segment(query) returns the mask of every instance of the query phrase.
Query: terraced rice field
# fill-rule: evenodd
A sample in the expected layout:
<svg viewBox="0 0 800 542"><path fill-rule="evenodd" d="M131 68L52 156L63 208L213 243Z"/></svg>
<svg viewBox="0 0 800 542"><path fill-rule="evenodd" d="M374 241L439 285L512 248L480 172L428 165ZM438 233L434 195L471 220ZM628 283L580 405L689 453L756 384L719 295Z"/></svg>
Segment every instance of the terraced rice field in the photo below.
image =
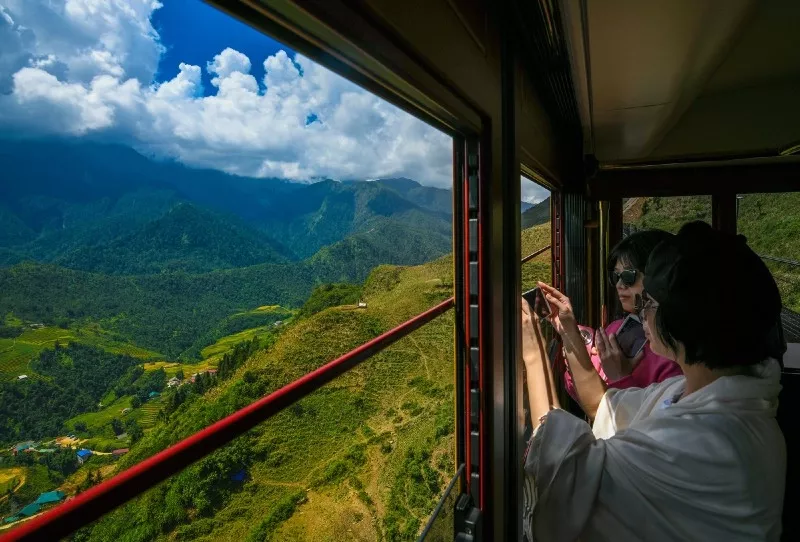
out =
<svg viewBox="0 0 800 542"><path fill-rule="evenodd" d="M155 425L158 413L164 404L163 400L160 396L159 398L151 400L144 404L140 407L141 415L139 419L139 423L144 430Z"/></svg>
<svg viewBox="0 0 800 542"><path fill-rule="evenodd" d="M121 354L126 354L143 359L150 359L160 357L158 353L151 351L117 340L101 330L65 329L54 327L45 327L36 329L29 329L16 338L0 338L0 380L11 380L22 374L31 374L30 363L43 349L53 348L56 343L66 344L70 342L78 342L99 347L112 353Z"/></svg>

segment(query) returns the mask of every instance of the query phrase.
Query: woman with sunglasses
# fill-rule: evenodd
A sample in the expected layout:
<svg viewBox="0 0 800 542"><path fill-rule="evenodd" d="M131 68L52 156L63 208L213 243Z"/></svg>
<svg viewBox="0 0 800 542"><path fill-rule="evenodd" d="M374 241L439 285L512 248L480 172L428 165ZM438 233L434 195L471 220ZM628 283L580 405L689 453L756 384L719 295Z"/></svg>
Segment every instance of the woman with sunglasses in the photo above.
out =
<svg viewBox="0 0 800 542"><path fill-rule="evenodd" d="M594 337L594 346L589 348L590 361L607 386L613 388L645 387L681 374L679 366L672 360L654 353L649 344L645 344L641 351L632 358L628 358L621 350L616 338L616 333L623 323L624 317L612 322L604 329L599 329ZM612 249L608 262L608 273L611 283L615 287L622 310L627 314L635 314L637 299L641 299L644 275L643 271L648 258L653 250L660 243L674 236L670 233L659 230L647 230L634 233L622 240ZM565 382L566 388L571 397L580 403L572 375L568 369L565 374Z"/></svg>
<svg viewBox="0 0 800 542"><path fill-rule="evenodd" d="M560 409L555 397L539 321L522 300L522 357L526 369L533 431L525 461L525 472L535 504L526 525L528 539L552 542L571 541L776 541L780 540L786 469L786 445L776 419L781 372L773 337L782 306L776 283L763 261L747 245L744 237L713 230L704 222L687 223L675 237L660 244L648 259L640 314L653 351L677 362L684 375L644 388L610 389L587 362L575 367L576 387L594 414L593 425ZM568 356L584 348L568 298L556 290L541 284L553 309L550 320L563 334Z"/></svg>

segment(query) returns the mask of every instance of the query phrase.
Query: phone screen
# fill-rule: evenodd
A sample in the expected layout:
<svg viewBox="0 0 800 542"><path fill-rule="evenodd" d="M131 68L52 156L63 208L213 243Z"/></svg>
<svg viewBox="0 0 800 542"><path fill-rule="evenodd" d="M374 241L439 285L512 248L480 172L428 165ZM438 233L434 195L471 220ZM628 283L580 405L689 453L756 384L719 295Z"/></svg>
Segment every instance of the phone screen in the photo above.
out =
<svg viewBox="0 0 800 542"><path fill-rule="evenodd" d="M633 315L627 317L619 329L616 334L617 341L624 355L629 358L635 357L642 349L646 342L646 338L643 326Z"/></svg>
<svg viewBox="0 0 800 542"><path fill-rule="evenodd" d="M551 312L549 304L544 297L540 289L537 287L522 294L523 298L527 301L534 313L540 318L545 318L550 315Z"/></svg>

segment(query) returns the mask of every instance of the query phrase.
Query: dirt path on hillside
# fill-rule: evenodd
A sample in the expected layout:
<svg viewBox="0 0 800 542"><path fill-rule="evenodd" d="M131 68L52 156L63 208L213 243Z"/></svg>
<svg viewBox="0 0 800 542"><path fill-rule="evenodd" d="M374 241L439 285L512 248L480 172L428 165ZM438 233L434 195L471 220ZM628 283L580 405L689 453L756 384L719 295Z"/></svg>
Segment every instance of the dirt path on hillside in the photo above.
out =
<svg viewBox="0 0 800 542"><path fill-rule="evenodd" d="M408 335L408 337L414 346L418 350L420 357L421 357L425 368L427 379L429 380L431 379L431 375L428 363L428 358L424 351L418 344L416 340L412 335Z"/></svg>

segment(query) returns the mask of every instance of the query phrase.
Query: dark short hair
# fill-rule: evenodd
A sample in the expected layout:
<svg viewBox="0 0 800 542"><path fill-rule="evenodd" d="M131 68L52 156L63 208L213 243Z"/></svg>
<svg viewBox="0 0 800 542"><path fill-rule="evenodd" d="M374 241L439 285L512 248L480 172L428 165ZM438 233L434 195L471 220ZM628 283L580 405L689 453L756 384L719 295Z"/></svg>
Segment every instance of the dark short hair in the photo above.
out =
<svg viewBox="0 0 800 542"><path fill-rule="evenodd" d="M645 291L659 303L655 319L655 330L662 341L674 351L681 344L685 350L687 365L702 363L712 369L756 364L773 355L772 335L779 320L781 300L777 285L765 263L747 244L745 237L714 230L704 222L693 222L684 225L674 238L663 242L653 251L647 263L644 283Z"/></svg>
<svg viewBox="0 0 800 542"><path fill-rule="evenodd" d="M664 241L673 237L673 234L661 230L653 229L639 231L624 238L613 247L608 258L607 267L608 277L612 275L617 261L621 261L643 273L649 257L654 248Z"/></svg>

